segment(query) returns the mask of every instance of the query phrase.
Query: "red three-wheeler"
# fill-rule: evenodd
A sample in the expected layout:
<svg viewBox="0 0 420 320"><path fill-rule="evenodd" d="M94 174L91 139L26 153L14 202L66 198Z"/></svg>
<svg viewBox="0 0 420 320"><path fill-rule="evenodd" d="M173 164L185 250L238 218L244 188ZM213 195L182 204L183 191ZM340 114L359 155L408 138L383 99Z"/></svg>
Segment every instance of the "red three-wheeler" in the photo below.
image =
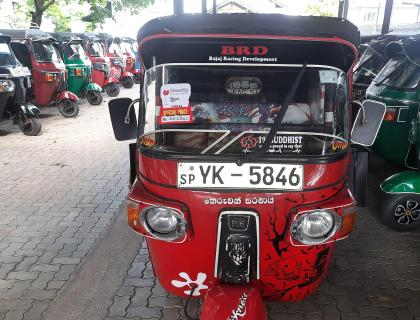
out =
<svg viewBox="0 0 420 320"><path fill-rule="evenodd" d="M315 291L325 275L336 241L347 237L352 230L355 218L355 201L346 183L351 169L349 145L352 141L365 145L372 145L385 112L383 104L368 101L361 105L353 127L351 140L350 117L351 76L360 36L356 27L343 19L320 17L292 17L281 15L236 14L171 16L153 20L142 27L138 33L139 52L144 73L140 88L140 99L123 98L110 101L109 107L115 135L118 140L137 139L130 147L132 182L127 204L129 225L138 233L146 237L155 274L164 288L174 295L204 299L199 319L267 319L264 300L299 301Z"/></svg>
<svg viewBox="0 0 420 320"><path fill-rule="evenodd" d="M32 77L32 83L31 90L27 90L29 100L33 101L35 105L42 107L56 104L60 112L64 117L75 117L79 113L78 98L75 94L67 90L67 73L65 65L60 55L57 47L58 43L51 35L38 29L29 29L27 30L3 30L2 32L11 36L12 38L11 46L18 60L31 71Z"/></svg>
<svg viewBox="0 0 420 320"><path fill-rule="evenodd" d="M102 87L105 91L110 97L117 97L120 91L119 83L119 79L121 76L121 72L119 67L111 66L110 60L107 56L102 45L102 40L95 35L90 33L77 33L73 34L83 39L83 44L87 55L91 61L93 69L92 74L92 81Z"/></svg>

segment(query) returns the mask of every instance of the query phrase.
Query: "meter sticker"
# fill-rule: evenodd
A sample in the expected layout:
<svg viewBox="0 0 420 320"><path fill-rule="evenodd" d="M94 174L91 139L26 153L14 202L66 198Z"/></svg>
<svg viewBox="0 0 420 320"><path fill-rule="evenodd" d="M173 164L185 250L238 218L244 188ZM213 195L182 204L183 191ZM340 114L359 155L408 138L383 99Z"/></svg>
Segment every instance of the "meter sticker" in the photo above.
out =
<svg viewBox="0 0 420 320"><path fill-rule="evenodd" d="M321 70L319 71L320 81L323 84L327 83L336 84L337 84L338 78L338 76L337 71L333 70Z"/></svg>
<svg viewBox="0 0 420 320"><path fill-rule="evenodd" d="M169 84L161 86L160 92L160 96L162 103L162 108L160 108L159 123L160 125L167 124L192 123L192 112L191 107L189 104L189 100L191 93L191 85L187 83L179 83L177 84Z"/></svg>
<svg viewBox="0 0 420 320"><path fill-rule="evenodd" d="M187 83L179 83L177 84L170 84L162 85L160 91L160 95L162 102L163 108L170 108L189 107L189 100L191 93L191 85Z"/></svg>

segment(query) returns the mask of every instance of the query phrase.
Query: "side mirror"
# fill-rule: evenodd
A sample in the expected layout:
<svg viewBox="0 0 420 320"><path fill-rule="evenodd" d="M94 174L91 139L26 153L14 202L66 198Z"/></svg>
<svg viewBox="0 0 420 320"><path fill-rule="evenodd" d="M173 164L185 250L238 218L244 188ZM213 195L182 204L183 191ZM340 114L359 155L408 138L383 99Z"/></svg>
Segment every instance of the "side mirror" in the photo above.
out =
<svg viewBox="0 0 420 320"><path fill-rule="evenodd" d="M133 100L129 98L119 98L115 99L112 99L108 104L111 120L115 138L119 141L123 141L127 140L136 139L137 135L137 120L135 110L131 107L140 99Z"/></svg>
<svg viewBox="0 0 420 320"><path fill-rule="evenodd" d="M353 126L351 134L351 141L355 144L366 146L370 146L374 143L385 114L386 112L386 105L383 103L371 100L365 100L362 105L360 102L354 101L353 103L359 105L359 110L355 120Z"/></svg>

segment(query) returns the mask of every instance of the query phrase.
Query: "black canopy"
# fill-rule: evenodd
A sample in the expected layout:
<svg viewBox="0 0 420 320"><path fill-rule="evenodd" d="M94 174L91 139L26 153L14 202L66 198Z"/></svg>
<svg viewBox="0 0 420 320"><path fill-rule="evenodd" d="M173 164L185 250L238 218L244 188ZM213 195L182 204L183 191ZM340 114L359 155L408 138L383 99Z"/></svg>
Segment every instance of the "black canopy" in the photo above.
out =
<svg viewBox="0 0 420 320"><path fill-rule="evenodd" d="M55 40L50 34L46 33L41 30L37 29L0 29L0 32L10 36L13 39L29 39L33 41L37 41L50 39L51 40Z"/></svg>
<svg viewBox="0 0 420 320"><path fill-rule="evenodd" d="M149 68L154 60L155 64L171 63L202 63L215 62L221 55L221 47L227 45L249 47L251 52L256 46L264 46L271 63L284 64L319 64L333 66L349 72L356 56L355 48L360 44L360 34L356 26L346 20L332 17L292 16L273 14L187 14L163 17L155 19L145 24L138 32L137 39L140 44L140 52L145 68ZM255 62L261 62L256 58Z"/></svg>
<svg viewBox="0 0 420 320"><path fill-rule="evenodd" d="M143 26L138 32L137 37L138 41L155 34L169 34L173 33L194 34L234 34L290 36L313 37L331 38L336 37L349 41L357 47L360 43L360 34L356 26L345 19L330 17L306 16L293 16L278 14L241 14L193 14L175 15L158 18L150 21Z"/></svg>

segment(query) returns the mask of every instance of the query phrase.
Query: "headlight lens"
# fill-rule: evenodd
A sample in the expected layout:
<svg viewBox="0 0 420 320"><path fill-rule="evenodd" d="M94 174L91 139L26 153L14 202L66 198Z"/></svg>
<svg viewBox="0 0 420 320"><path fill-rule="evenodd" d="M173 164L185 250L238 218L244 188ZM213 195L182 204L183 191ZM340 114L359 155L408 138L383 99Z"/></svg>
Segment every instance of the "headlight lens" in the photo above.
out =
<svg viewBox="0 0 420 320"><path fill-rule="evenodd" d="M334 211L324 210L317 210L301 214L292 224L291 229L292 238L306 245L312 245L324 243L334 235L341 225L341 217L337 215Z"/></svg>
<svg viewBox="0 0 420 320"><path fill-rule="evenodd" d="M140 214L140 220L148 232L152 234L156 238L169 241L173 241L178 239L185 235L186 231L186 222L183 216L177 211L173 209L166 207L155 206L144 209Z"/></svg>
<svg viewBox="0 0 420 320"><path fill-rule="evenodd" d="M4 92L11 92L15 89L15 85L13 81L9 80L4 80L6 81L0 81L0 83Z"/></svg>
<svg viewBox="0 0 420 320"><path fill-rule="evenodd" d="M177 229L178 223L177 215L173 213L171 209L162 207L158 207L148 210L146 213L146 220L150 227L157 232L165 234L172 232Z"/></svg>

